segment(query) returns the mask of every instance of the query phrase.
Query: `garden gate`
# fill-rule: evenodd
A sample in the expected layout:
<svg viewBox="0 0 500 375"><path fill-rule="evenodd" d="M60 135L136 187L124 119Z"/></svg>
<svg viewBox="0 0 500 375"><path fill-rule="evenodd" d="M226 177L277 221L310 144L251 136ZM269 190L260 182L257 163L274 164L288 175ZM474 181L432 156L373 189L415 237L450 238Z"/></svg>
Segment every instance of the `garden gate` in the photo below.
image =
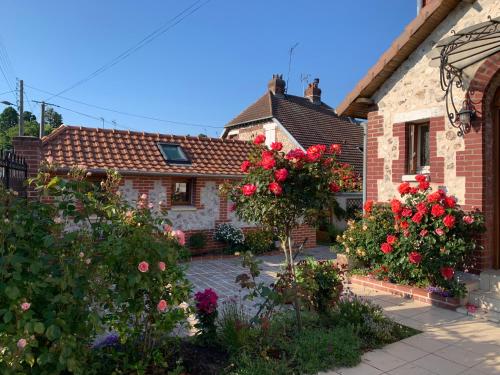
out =
<svg viewBox="0 0 500 375"><path fill-rule="evenodd" d="M25 182L27 178L27 164L24 158L18 156L12 151L8 151L0 150L0 184L6 188L17 192L20 196L27 197L27 187Z"/></svg>

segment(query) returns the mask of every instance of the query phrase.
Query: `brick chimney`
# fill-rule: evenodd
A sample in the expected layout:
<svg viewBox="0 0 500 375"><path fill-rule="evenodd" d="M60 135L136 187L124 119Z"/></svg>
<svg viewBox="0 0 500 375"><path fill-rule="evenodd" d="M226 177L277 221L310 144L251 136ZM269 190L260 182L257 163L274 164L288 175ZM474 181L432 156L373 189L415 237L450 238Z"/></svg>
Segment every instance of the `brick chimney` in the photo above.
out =
<svg viewBox="0 0 500 375"><path fill-rule="evenodd" d="M269 91L270 91L275 95L279 96L283 96L285 93L286 82L283 79L283 78L282 74L273 74L273 78L269 81L268 86Z"/></svg>
<svg viewBox="0 0 500 375"><path fill-rule="evenodd" d="M312 83L309 83L307 88L305 89L304 93L304 97L308 99L313 103L318 105L321 104L321 89L318 87L319 83L319 78L315 78Z"/></svg>

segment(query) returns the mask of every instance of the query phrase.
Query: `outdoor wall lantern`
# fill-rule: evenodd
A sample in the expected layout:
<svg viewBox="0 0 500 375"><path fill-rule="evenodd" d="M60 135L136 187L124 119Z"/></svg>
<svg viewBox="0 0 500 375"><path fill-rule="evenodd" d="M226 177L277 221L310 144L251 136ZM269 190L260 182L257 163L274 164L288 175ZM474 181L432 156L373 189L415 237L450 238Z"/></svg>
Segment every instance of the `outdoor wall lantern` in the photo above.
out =
<svg viewBox="0 0 500 375"><path fill-rule="evenodd" d="M476 113L471 103L470 99L467 94L466 100L464 100L461 108L459 112L455 115L456 120L455 125L459 130L459 135L462 135L470 131L471 127L471 122L476 118Z"/></svg>

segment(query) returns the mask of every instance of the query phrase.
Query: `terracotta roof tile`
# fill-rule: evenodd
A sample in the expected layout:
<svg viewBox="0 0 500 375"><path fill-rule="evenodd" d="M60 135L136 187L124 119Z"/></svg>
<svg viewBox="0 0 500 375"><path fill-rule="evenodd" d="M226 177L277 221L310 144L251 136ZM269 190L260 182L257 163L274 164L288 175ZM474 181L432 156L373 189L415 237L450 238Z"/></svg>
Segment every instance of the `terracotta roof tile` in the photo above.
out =
<svg viewBox="0 0 500 375"><path fill-rule="evenodd" d="M45 157L52 156L55 162L62 168L69 168L75 165L83 165L88 169L97 171L112 168L117 169L122 173L145 174L153 172L165 174L207 175L214 176L238 176L242 174L239 169L241 162L245 160L252 146L247 142L232 140L224 140L217 138L180 136L112 130L70 126L63 125L48 136L43 138L43 151ZM157 146L159 142L179 144L191 160L191 164L181 164L167 163Z"/></svg>

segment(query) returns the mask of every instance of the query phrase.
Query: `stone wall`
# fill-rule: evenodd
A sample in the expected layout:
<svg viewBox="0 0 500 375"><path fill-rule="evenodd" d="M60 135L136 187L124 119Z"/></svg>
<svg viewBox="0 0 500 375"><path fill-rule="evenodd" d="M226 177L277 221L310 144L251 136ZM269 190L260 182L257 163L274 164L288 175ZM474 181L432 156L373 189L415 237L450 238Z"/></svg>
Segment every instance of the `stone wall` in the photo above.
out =
<svg viewBox="0 0 500 375"><path fill-rule="evenodd" d="M370 162L368 181L368 192L369 198L385 201L397 195L397 187L401 180L401 166L404 165L401 125L408 122L434 119L436 123L431 125L431 184L435 187L445 187L451 193L457 196L460 204L466 204L466 179L457 172L457 157L465 148L464 138L456 136L456 130L449 123L446 117L444 94L440 87L439 67L430 65L430 53L437 42L443 38L451 35L451 30L458 30L487 20L487 16L494 18L500 16L500 2L493 0L478 0L472 4L465 2L457 6L431 35L425 40L381 87L373 97L378 106L378 113L374 113L371 128L377 125L373 121L382 121L381 134L369 136L368 155L376 158ZM466 80L471 80L480 65L479 63L467 69ZM456 89L455 101L461 103L465 94ZM370 171L376 174L376 189L372 177ZM383 163L382 167L378 164L380 159ZM378 152L372 151L374 146Z"/></svg>

